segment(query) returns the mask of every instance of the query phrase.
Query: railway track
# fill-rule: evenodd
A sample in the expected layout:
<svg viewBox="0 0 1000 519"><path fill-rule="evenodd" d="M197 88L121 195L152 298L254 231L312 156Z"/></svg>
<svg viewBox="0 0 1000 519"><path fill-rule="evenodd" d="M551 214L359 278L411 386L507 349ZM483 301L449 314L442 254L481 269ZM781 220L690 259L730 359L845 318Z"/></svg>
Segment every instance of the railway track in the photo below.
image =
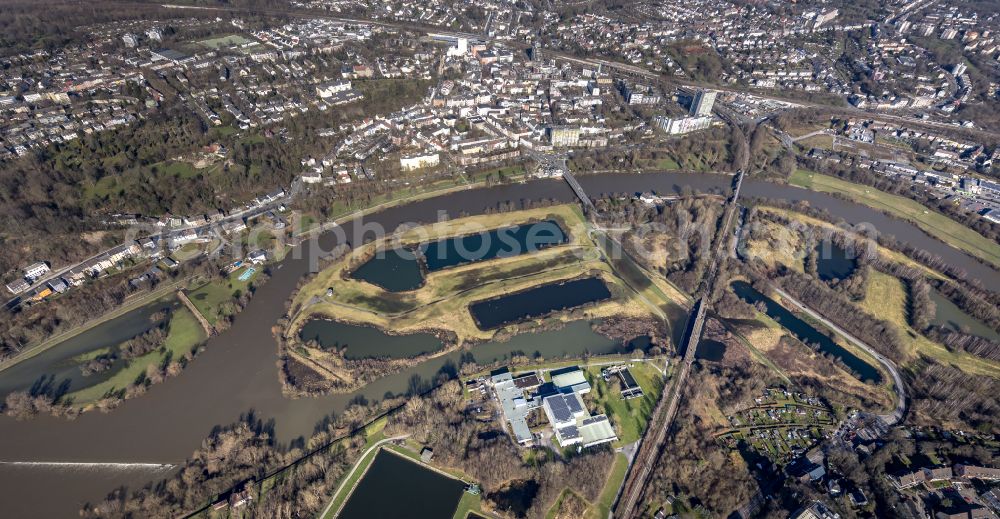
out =
<svg viewBox="0 0 1000 519"><path fill-rule="evenodd" d="M700 296L694 305L684 339L684 354L679 372L672 383L669 391L665 391L653 413L647 433L642 439L613 514L614 518L627 519L638 517L641 512L641 504L650 476L667 440L668 434L680 404L687 376L694 361L698 343L702 334L709 295L715 282L719 263L731 252L727 246L736 242L727 238L736 212L744 174L742 169L735 175L733 195L727 200L722 222L718 230L717 245L709 270L699 290Z"/></svg>

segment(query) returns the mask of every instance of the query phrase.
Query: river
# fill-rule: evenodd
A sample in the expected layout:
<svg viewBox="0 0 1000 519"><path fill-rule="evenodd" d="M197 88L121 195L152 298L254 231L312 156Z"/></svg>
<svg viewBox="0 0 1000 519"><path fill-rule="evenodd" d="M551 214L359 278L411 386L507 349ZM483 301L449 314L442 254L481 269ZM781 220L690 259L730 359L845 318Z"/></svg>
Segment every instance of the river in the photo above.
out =
<svg viewBox="0 0 1000 519"><path fill-rule="evenodd" d="M277 349L270 328L284 312L284 304L301 277L309 271L310 262L305 259L318 247L331 251L336 238L328 234L315 242L304 243L284 260L226 332L209 339L205 350L182 374L153 387L142 397L128 401L110 413L89 412L72 421L45 416L24 422L0 416L0 461L41 461L181 463L217 425L232 423L248 412L274 421L277 440L284 443L309 434L323 417L341 411L354 395L336 395L312 399L287 399L282 395L275 364ZM115 473L102 477L50 468L44 476L25 477L23 473L0 464L0 496L10 517L74 517L82 501L99 499L115 485L140 484L149 477ZM873 210L823 194L792 187L749 180L743 186L745 195L807 201L853 223L865 222L912 245L934 251L950 263L963 268L993 290L1000 290L1000 274L961 252L941 244L909 223L893 220ZM363 219L391 230L403 222L431 222L443 208L454 218L463 212L476 214L507 201L547 199L574 201L572 190L561 179L539 181L459 192L388 209ZM668 194L686 185L702 191L729 187L730 176L663 173L638 175L630 174L584 176L579 179L592 197L600 193L654 191ZM498 348L520 348L530 352L554 341L555 336L545 338L528 336ZM389 389L384 381L377 381L361 391L368 398L378 399ZM418 367L419 374L433 374L450 358L444 355ZM350 238L358 227L356 220L342 226ZM568 337L565 342L578 342L580 338Z"/></svg>

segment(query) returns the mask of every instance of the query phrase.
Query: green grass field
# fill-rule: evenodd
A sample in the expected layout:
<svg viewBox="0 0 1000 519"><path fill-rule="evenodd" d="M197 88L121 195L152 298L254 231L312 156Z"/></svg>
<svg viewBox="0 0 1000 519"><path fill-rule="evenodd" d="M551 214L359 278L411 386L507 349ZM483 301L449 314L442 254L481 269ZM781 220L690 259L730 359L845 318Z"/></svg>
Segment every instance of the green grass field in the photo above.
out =
<svg viewBox="0 0 1000 519"><path fill-rule="evenodd" d="M601 367L595 366L586 368L586 373L594 389L590 394L595 400L599 409L610 417L611 422L619 428L619 441L612 445L625 445L637 441L645 429L649 418L662 390L663 384L654 368L645 363L637 363L629 369L644 392L644 397L626 400L622 398L616 381L605 382L601 376Z"/></svg>
<svg viewBox="0 0 1000 519"><path fill-rule="evenodd" d="M259 274L256 273L244 282L239 279L240 274L244 273L246 268L241 268L223 280L216 280L205 284L188 293L188 297L199 311L211 325L215 325L220 318L228 316L231 310L226 303L230 303L236 291L246 291L251 281Z"/></svg>
<svg viewBox="0 0 1000 519"><path fill-rule="evenodd" d="M481 506L482 498L481 494L473 495L467 492L463 492L462 497L454 514L452 519L464 519L468 516L470 512L481 512Z"/></svg>
<svg viewBox="0 0 1000 519"><path fill-rule="evenodd" d="M856 184L828 176L804 170L798 170L790 177L790 183L816 191L842 194L859 203L912 222L930 235L944 242L996 266L1000 267L1000 245L990 240L960 223L955 221L940 213L928 209L919 203L911 199L883 192L867 186Z"/></svg>
<svg viewBox="0 0 1000 519"><path fill-rule="evenodd" d="M199 41L198 44L207 48L215 50L224 47L229 47L247 44L253 41L238 35L227 35Z"/></svg>
<svg viewBox="0 0 1000 519"><path fill-rule="evenodd" d="M617 453L615 457L615 461L599 500L595 507L592 508L591 519L603 519L607 517L612 507L619 488L623 482L626 476L628 465L627 457L621 453Z"/></svg>
<svg viewBox="0 0 1000 519"><path fill-rule="evenodd" d="M495 180L499 174L508 179L519 178L526 175L526 171L524 165L515 165L513 166L506 166L467 173L466 175L470 182L480 182L485 181L488 176L493 175Z"/></svg>
<svg viewBox="0 0 1000 519"><path fill-rule="evenodd" d="M336 512L350 494L353 487L367 469L380 449L374 449L357 462L358 468L348 479L341 492L333 497L333 505L329 508L329 512L320 519L333 518ZM387 418L383 417L366 426L365 434L366 442L361 452L364 452L385 438L383 430L387 422Z"/></svg>
<svg viewBox="0 0 1000 519"><path fill-rule="evenodd" d="M911 328L907 319L907 288L901 280L881 272L873 271L870 275L866 296L860 303L861 309L878 318L886 320L898 329L899 335L910 346L910 351L906 352L911 358L917 358L918 354L935 359L940 362L953 365L964 372L1000 378L1000 364L960 351L952 351L920 334Z"/></svg>
<svg viewBox="0 0 1000 519"><path fill-rule="evenodd" d="M195 317L188 309L181 307L173 312L168 328L168 336L162 348L136 358L104 382L79 390L68 395L76 406L84 406L99 400L109 393L126 388L144 374L148 365L158 365L170 358L178 358L189 351L206 338L204 332Z"/></svg>

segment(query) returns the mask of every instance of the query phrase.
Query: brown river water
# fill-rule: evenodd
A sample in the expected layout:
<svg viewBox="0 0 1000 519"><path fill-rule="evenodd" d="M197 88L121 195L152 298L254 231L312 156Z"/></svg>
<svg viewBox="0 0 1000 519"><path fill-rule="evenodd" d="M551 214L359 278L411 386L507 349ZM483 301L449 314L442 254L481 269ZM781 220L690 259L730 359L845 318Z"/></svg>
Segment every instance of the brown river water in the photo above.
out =
<svg viewBox="0 0 1000 519"><path fill-rule="evenodd" d="M75 462L180 464L217 425L231 424L247 412L274 421L278 441L285 443L310 434L324 417L341 411L358 394L375 401L389 392L404 393L413 374L431 378L452 356L439 357L406 371L374 382L355 394L289 400L282 395L275 364L277 347L270 328L284 312L284 304L301 276L307 273L311 262L306 260L316 247L331 250L335 239L328 235L313 243L303 244L277 268L272 267L272 278L257 293L229 330L209 340L205 350L179 377L172 378L109 413L90 412L72 421L45 416L23 422L0 416L0 495L7 517L75 517L82 503L98 500L117 486L134 487L165 476L169 469L114 466L66 466L13 464L9 462ZM886 217L877 211L823 194L787 186L749 180L744 183L744 195L806 201L852 223L865 222L914 246L931 250L993 290L1000 290L1000 274L969 256L928 236L911 224ZM392 208L363 219L391 229L404 222L434 221L442 208L455 218L462 212L477 214L502 202L540 199L575 200L571 189L561 180L543 180L456 193ZM638 175L627 174L584 176L579 179L592 197L601 193L654 191L666 195L686 185L704 191L728 187L729 176L662 173ZM506 344L487 344L472 352L487 358L517 348L530 352L541 349L545 355L589 349L595 351L611 347L607 340L594 335L583 322L543 337L521 336ZM342 227L350 237L358 222L349 222ZM0 372L0 388L5 376Z"/></svg>

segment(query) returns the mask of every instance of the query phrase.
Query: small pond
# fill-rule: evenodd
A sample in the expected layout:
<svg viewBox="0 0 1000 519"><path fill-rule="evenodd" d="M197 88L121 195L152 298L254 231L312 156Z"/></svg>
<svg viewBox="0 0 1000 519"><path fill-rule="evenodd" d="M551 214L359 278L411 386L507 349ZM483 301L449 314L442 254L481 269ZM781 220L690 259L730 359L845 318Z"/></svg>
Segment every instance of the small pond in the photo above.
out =
<svg viewBox="0 0 1000 519"><path fill-rule="evenodd" d="M817 273L821 280L825 281L840 280L847 278L852 274L856 267L856 263L854 255L840 246L827 241L817 246Z"/></svg>
<svg viewBox="0 0 1000 519"><path fill-rule="evenodd" d="M400 292L414 290L422 286L424 280L421 270L420 264L414 251L407 249L391 249L380 252L360 266L351 273L351 278L371 283L391 292Z"/></svg>
<svg viewBox="0 0 1000 519"><path fill-rule="evenodd" d="M867 381L880 382L882 378L878 370L829 338L826 334L822 333L776 302L760 293L750 285L742 281L734 281L731 285L735 294L744 300L752 304L762 300L766 307L766 314L788 330L802 342L814 345L818 345L821 352L831 355L840 360L862 380Z"/></svg>
<svg viewBox="0 0 1000 519"><path fill-rule="evenodd" d="M715 362L720 362L724 357L726 350L726 346L724 343L710 339L703 339L698 345L695 354L695 358Z"/></svg>
<svg viewBox="0 0 1000 519"><path fill-rule="evenodd" d="M599 278L590 277L575 280L538 286L523 291L492 299L476 302L470 305L469 309L478 327L484 331L531 318L543 317L557 311L573 308L589 303L608 299L611 294L605 282Z"/></svg>
<svg viewBox="0 0 1000 519"><path fill-rule="evenodd" d="M932 324L956 331L964 330L971 334L994 341L1000 341L1000 334L982 322L962 310L950 300L938 291L930 290L930 296L936 306L936 312Z"/></svg>

